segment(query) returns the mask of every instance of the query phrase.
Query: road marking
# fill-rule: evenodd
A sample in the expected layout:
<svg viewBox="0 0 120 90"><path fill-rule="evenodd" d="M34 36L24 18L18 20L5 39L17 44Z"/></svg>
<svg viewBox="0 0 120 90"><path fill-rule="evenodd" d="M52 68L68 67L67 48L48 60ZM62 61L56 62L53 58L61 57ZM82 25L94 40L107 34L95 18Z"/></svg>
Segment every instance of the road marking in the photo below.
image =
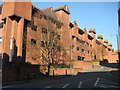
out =
<svg viewBox="0 0 120 90"><path fill-rule="evenodd" d="M51 88L53 86L46 86L48 87L44 87L47 88Z"/></svg>
<svg viewBox="0 0 120 90"><path fill-rule="evenodd" d="M102 78L99 78L102 80L111 82L111 80L106 79Z"/></svg>
<svg viewBox="0 0 120 90"><path fill-rule="evenodd" d="M80 81L78 87L79 88L81 88L82 82L83 81Z"/></svg>
<svg viewBox="0 0 120 90"><path fill-rule="evenodd" d="M98 86L104 88L108 88L108 87L101 85L103 86Z"/></svg>
<svg viewBox="0 0 120 90"><path fill-rule="evenodd" d="M65 88L70 84L66 84L66 85L61 88Z"/></svg>
<svg viewBox="0 0 120 90"><path fill-rule="evenodd" d="M12 86L10 86L2 86L2 88L8 88Z"/></svg>
<svg viewBox="0 0 120 90"><path fill-rule="evenodd" d="M117 83L115 83L109 80L101 78L97 78L96 82L95 82L94 86L105 88L111 88L109 87L114 88L119 88L117 85Z"/></svg>
<svg viewBox="0 0 120 90"><path fill-rule="evenodd" d="M99 83L103 83L110 84L118 85L118 83L110 82L105 82L99 81Z"/></svg>
<svg viewBox="0 0 120 90"><path fill-rule="evenodd" d="M101 85L105 87L109 87L107 88L111 87L116 88L120 88L117 86L110 85L99 83L98 87L100 85Z"/></svg>
<svg viewBox="0 0 120 90"><path fill-rule="evenodd" d="M45 87L46 88L51 88L52 87L64 85L62 88L66 88L70 83L66 84L63 84L53 85Z"/></svg>
<svg viewBox="0 0 120 90"><path fill-rule="evenodd" d="M116 78L120 78L120 77L110 74L110 72L107 72L109 76L115 77ZM110 71L111 71L111 70L110 69Z"/></svg>
<svg viewBox="0 0 120 90"><path fill-rule="evenodd" d="M99 79L98 77L94 85L95 86L96 86L99 80Z"/></svg>

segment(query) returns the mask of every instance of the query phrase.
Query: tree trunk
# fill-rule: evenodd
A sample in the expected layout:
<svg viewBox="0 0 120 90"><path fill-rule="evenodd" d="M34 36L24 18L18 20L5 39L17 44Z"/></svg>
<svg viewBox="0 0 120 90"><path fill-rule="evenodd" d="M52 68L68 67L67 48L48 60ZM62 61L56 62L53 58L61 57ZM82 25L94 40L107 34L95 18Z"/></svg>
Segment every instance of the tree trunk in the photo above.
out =
<svg viewBox="0 0 120 90"><path fill-rule="evenodd" d="M51 62L48 66L48 70L47 74L49 77L50 70Z"/></svg>

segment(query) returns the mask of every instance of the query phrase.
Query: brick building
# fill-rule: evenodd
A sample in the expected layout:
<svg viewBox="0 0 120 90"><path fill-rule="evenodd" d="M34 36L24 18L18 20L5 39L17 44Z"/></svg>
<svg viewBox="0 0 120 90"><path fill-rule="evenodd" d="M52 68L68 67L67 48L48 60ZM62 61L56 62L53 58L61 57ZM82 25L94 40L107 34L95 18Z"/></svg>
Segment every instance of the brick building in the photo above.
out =
<svg viewBox="0 0 120 90"><path fill-rule="evenodd" d="M35 53L40 53L36 50L33 51L33 50L30 46L37 43L41 43L42 45L42 38L39 38L38 35L45 32L46 31L48 26L47 22L49 23L50 27L54 28L58 28L55 30L59 33L60 39L61 44L62 42L62 47L64 47L65 55L62 55L63 53L60 54L62 58L58 58L65 61L74 60L84 60L89 61L95 59L99 59L101 60L106 59L110 61L108 62L114 62L118 59L117 54L112 48L112 44L107 42L109 41L107 40L103 40L103 36L101 35L96 36L96 30L93 28L90 29L88 33L85 27L83 30L79 28L76 21L73 22L73 23L69 21L69 16L70 12L67 5L64 5L55 9L49 8L42 10L36 7L30 2L3 2L1 6L0 7L0 15L2 22L1 20L0 26L1 24L0 31L0 52L2 46L2 51L3 65L4 65L9 62L15 62L13 63L22 62L29 62L33 64L38 64L41 60L41 63L44 63L42 59L43 58L40 58L36 60L33 59L37 56L35 56ZM24 42L24 38L27 40L25 45ZM38 54L41 55L41 54L42 53Z"/></svg>

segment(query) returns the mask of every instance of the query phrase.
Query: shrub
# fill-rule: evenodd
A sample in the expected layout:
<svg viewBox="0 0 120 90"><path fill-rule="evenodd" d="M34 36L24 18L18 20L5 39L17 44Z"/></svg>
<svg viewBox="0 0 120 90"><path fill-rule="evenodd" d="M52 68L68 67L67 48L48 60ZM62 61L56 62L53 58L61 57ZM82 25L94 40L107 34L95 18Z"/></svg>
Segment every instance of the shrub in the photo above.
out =
<svg viewBox="0 0 120 90"><path fill-rule="evenodd" d="M74 60L70 60L73 61L80 61L78 60L72 59Z"/></svg>
<svg viewBox="0 0 120 90"><path fill-rule="evenodd" d="M54 63L50 65L54 66L52 67L59 68L70 68L70 66L65 64L66 63L59 63L61 64L55 63Z"/></svg>
<svg viewBox="0 0 120 90"><path fill-rule="evenodd" d="M91 61L95 62L99 62L101 60L97 59L94 59Z"/></svg>

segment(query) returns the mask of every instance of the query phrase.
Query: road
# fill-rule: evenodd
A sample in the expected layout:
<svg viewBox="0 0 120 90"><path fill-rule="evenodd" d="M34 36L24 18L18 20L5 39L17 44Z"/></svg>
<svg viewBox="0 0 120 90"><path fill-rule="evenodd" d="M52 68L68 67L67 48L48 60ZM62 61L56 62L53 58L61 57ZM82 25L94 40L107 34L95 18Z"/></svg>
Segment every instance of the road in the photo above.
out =
<svg viewBox="0 0 120 90"><path fill-rule="evenodd" d="M1 90L2 86L2 62L1 53L0 55L0 90Z"/></svg>
<svg viewBox="0 0 120 90"><path fill-rule="evenodd" d="M2 87L5 88L119 88L118 85L118 78L110 75L109 72L108 67L107 69L104 67L100 67L104 70L102 71L103 70L99 71L95 71L85 72L78 73L78 75L74 76L70 76L58 79L44 80L35 80L28 83L17 84L11 85L6 85Z"/></svg>

